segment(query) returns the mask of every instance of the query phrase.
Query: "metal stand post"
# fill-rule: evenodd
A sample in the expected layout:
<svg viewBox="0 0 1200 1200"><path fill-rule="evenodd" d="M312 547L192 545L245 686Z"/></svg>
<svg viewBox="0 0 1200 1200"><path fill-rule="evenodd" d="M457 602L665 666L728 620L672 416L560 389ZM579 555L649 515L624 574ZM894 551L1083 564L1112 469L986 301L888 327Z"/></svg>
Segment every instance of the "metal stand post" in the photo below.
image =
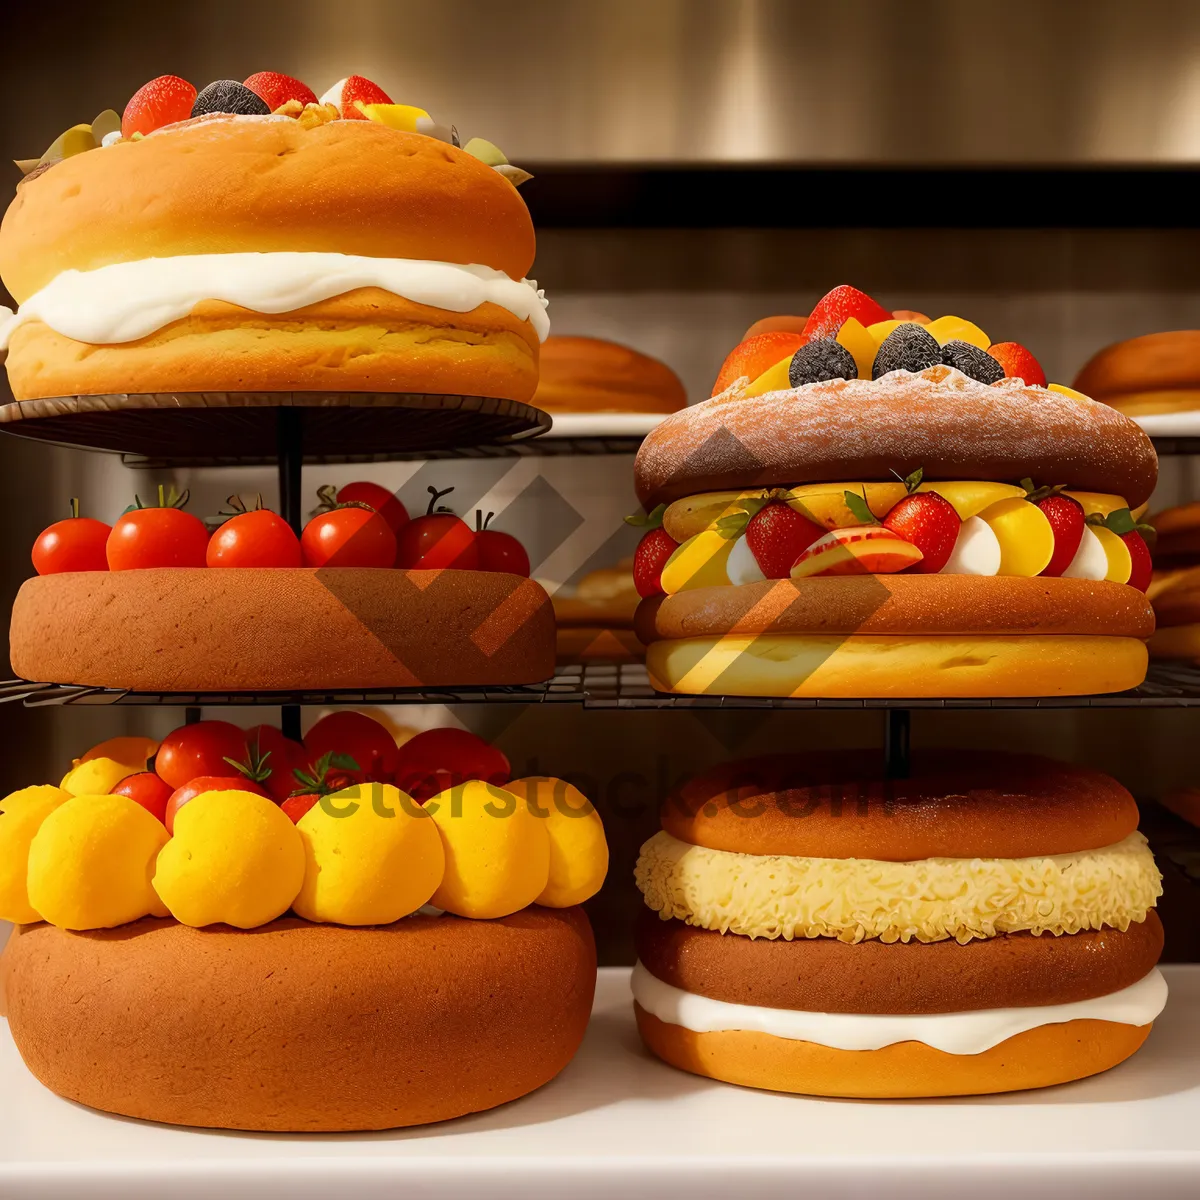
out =
<svg viewBox="0 0 1200 1200"><path fill-rule="evenodd" d="M277 458L280 513L299 537L303 526L302 474L303 450L303 437L300 409L283 404L277 411ZM301 734L300 707L293 705L281 706L280 718L282 731L286 737L299 741Z"/></svg>
<svg viewBox="0 0 1200 1200"><path fill-rule="evenodd" d="M885 776L892 779L908 778L910 771L910 710L902 708L886 708L885 713L884 748Z"/></svg>

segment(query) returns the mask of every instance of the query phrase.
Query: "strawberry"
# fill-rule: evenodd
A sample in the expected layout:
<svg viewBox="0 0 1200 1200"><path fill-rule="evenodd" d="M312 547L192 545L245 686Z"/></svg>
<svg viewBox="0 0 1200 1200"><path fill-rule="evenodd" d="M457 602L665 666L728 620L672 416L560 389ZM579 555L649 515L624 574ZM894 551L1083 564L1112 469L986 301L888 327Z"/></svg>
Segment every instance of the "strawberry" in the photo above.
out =
<svg viewBox="0 0 1200 1200"><path fill-rule="evenodd" d="M303 105L317 102L317 96L308 86L292 77L273 71L264 71L253 74L243 81L245 86L257 95L266 103L271 112L275 112L289 100L297 100Z"/></svg>
<svg viewBox="0 0 1200 1200"><path fill-rule="evenodd" d="M912 569L918 573L937 573L947 564L953 552L962 523L954 507L941 496L934 492L918 493L914 492L904 497L891 508L883 519L882 525L894 534L918 548L924 557Z"/></svg>
<svg viewBox="0 0 1200 1200"><path fill-rule="evenodd" d="M640 596L645 597L663 594L661 579L664 566L679 545L662 527L649 531L642 539L634 553L633 572L636 590Z"/></svg>
<svg viewBox="0 0 1200 1200"><path fill-rule="evenodd" d="M826 529L781 502L770 502L750 517L745 530L746 541L764 575L769 579L783 579L789 576L791 568L801 553L825 534Z"/></svg>
<svg viewBox="0 0 1200 1200"><path fill-rule="evenodd" d="M1047 381L1044 371L1034 356L1022 345L1013 341L991 345L986 352L1002 365L1006 378L1020 378L1028 385L1046 387Z"/></svg>
<svg viewBox="0 0 1200 1200"><path fill-rule="evenodd" d="M1039 508L1048 520L1054 535L1054 550L1050 562L1040 574L1051 577L1060 577L1073 561L1079 549L1085 527L1085 515L1082 506L1075 500L1062 494L1062 484L1047 488L1033 489L1031 480L1023 480L1021 485L1026 488L1027 498Z"/></svg>
<svg viewBox="0 0 1200 1200"><path fill-rule="evenodd" d="M865 327L893 319L892 314L864 293L849 285L839 285L826 294L813 309L804 327L803 334L810 340L834 338L847 319L855 318Z"/></svg>
<svg viewBox="0 0 1200 1200"><path fill-rule="evenodd" d="M1135 529L1121 536L1131 556L1131 572L1127 584L1144 593L1148 590L1152 575L1152 563L1150 551L1144 537Z"/></svg>
<svg viewBox="0 0 1200 1200"><path fill-rule="evenodd" d="M773 331L758 334L748 338L733 349L724 362L713 387L711 395L717 395L741 377L746 376L752 381L776 364L791 357L798 349L807 343L808 338L798 333L786 331Z"/></svg>
<svg viewBox="0 0 1200 1200"><path fill-rule="evenodd" d="M356 107L356 103L369 104L393 104L391 98L376 84L362 76L352 75L336 83L320 100L321 104L329 103L335 106L343 119L367 119L363 113Z"/></svg>
<svg viewBox="0 0 1200 1200"><path fill-rule="evenodd" d="M165 75L156 78L139 88L126 105L121 124L121 135L127 139L138 133L144 135L169 124L189 119L197 94L196 88L184 79L173 75Z"/></svg>

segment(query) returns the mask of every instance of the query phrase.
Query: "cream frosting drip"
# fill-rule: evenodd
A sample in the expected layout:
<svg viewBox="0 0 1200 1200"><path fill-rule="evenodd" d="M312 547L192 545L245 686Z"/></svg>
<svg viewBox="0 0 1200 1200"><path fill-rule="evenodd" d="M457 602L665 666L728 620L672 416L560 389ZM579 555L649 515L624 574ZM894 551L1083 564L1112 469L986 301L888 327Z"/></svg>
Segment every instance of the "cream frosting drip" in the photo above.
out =
<svg viewBox="0 0 1200 1200"><path fill-rule="evenodd" d="M376 287L413 302L456 312L468 312L489 301L523 320L530 320L541 342L550 334L546 300L534 280L515 280L492 267L425 260L380 258L321 252L252 252L151 258L111 264L88 271L66 270L19 306L16 314L0 306L0 351L5 350L14 330L27 321L40 320L61 335L89 344L119 344L139 340L188 315L201 301L220 300L267 315L288 312L361 288Z"/></svg>
<svg viewBox="0 0 1200 1200"><path fill-rule="evenodd" d="M675 918L700 928L764 938L833 937L850 944L874 937L884 942L931 942L953 938L961 943L1012 932L1068 934L1106 926L1122 930L1143 920L1162 892L1160 875L1144 836L1136 832L1112 846L1080 853L1013 859L926 859L910 862L752 855L704 848L681 842L663 831L644 843L634 875L647 905L666 919Z"/></svg>
<svg viewBox="0 0 1200 1200"><path fill-rule="evenodd" d="M1163 1010L1167 997L1167 983L1157 967L1135 984L1105 996L1063 1004L940 1014L869 1015L788 1010L719 1001L677 989L656 978L639 962L635 965L631 983L634 998L641 1008L659 1020L697 1033L747 1031L850 1051L877 1050L897 1043L915 1041L950 1054L969 1055L982 1053L1012 1037L1038 1027L1081 1019L1105 1021L1141 1027L1150 1024Z"/></svg>

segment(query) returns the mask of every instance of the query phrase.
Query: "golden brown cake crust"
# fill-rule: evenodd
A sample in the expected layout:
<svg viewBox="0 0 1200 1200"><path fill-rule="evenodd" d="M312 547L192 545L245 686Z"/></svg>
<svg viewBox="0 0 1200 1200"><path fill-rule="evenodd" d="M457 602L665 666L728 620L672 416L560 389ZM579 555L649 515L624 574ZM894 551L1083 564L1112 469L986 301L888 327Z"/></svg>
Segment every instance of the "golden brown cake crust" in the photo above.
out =
<svg viewBox="0 0 1200 1200"><path fill-rule="evenodd" d="M1153 909L1145 921L1122 931L1107 929L1063 935L1016 933L959 944L955 941L887 943L872 938L852 945L833 938L757 939L696 928L643 909L637 932L637 957L652 975L673 987L724 1002L783 1009L877 1015L942 1013L1064 1004L1110 994L1138 982L1154 968L1163 950L1163 929Z"/></svg>
<svg viewBox="0 0 1200 1200"><path fill-rule="evenodd" d="M596 338L575 336L550 336L542 346L540 378L534 404L548 412L672 412L685 407L687 400L683 384L671 369L658 360L618 343Z"/></svg>
<svg viewBox="0 0 1200 1200"><path fill-rule="evenodd" d="M369 121L336 121L308 129L291 119L255 120L218 117L182 123L133 142L69 158L21 186L0 227L0 276L19 303L67 269L89 270L117 262L178 255L241 252L315 251L488 265L518 280L529 274L536 239L527 207L512 184L473 156L433 138L393 130Z"/></svg>
<svg viewBox="0 0 1200 1200"><path fill-rule="evenodd" d="M1137 830L1138 812L1134 799L1120 783L1099 771L1039 756L936 748L914 752L909 778L884 780L882 753L866 751L771 755L719 765L693 778L669 796L662 809L662 829L684 843L737 853L826 858L859 858L898 862L932 858L1018 858L1079 852L1113 845Z"/></svg>
<svg viewBox="0 0 1200 1200"><path fill-rule="evenodd" d="M1136 403L1140 412L1155 411L1152 394L1161 393L1160 411L1169 411L1179 406L1172 402L1172 394L1188 397L1188 407L1195 407L1200 386L1200 330L1183 330L1149 334L1110 345L1097 352L1082 368L1073 384L1074 388L1100 401L1122 408L1128 400Z"/></svg>
<svg viewBox="0 0 1200 1200"><path fill-rule="evenodd" d="M418 916L381 928L348 929L285 918L248 933L220 927L197 931L168 920L147 919L115 930L76 935L47 925L23 926L14 936L2 962L12 1036L32 1074L57 1094L101 1110L167 1123L250 1130L319 1131L384 1129L433 1122L493 1107L528 1093L554 1077L575 1054L589 1018L597 964L591 929L581 909L531 909L494 921Z"/></svg>
<svg viewBox="0 0 1200 1200"><path fill-rule="evenodd" d="M309 569L168 568L42 576L26 580L18 594L9 628L12 669L26 679L153 691L216 691L525 684L549 679L555 666L555 625L549 597L536 582L504 573L335 568Z"/></svg>

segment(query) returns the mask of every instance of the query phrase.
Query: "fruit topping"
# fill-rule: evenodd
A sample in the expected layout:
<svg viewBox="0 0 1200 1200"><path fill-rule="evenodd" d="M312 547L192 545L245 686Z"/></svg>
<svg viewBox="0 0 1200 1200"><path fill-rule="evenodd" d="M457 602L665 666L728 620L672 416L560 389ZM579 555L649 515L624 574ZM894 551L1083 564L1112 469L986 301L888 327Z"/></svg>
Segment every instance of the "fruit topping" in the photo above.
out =
<svg viewBox="0 0 1200 1200"><path fill-rule="evenodd" d="M838 379L849 380L858 378L858 368L854 357L850 351L838 341L831 338L822 338L808 343L795 351L788 368L788 382L792 388Z"/></svg>
<svg viewBox="0 0 1200 1200"><path fill-rule="evenodd" d="M110 789L110 794L121 795L133 800L165 824L167 804L172 794L172 788L154 772L144 771L126 777Z"/></svg>
<svg viewBox="0 0 1200 1200"><path fill-rule="evenodd" d="M984 576L996 576L999 572L1002 555L999 540L989 525L978 516L970 516L962 522L956 542L950 557L942 568L942 573Z"/></svg>
<svg viewBox="0 0 1200 1200"><path fill-rule="evenodd" d="M966 341L954 339L945 343L942 348L942 363L956 369L970 378L989 385L1005 377L1002 365L986 351Z"/></svg>
<svg viewBox="0 0 1200 1200"><path fill-rule="evenodd" d="M106 544L112 528L97 519L80 517L78 499L72 498L69 518L54 523L46 528L35 541L31 556L37 574L44 575L57 573L107 570Z"/></svg>
<svg viewBox="0 0 1200 1200"><path fill-rule="evenodd" d="M397 539L387 522L375 509L362 502L336 503L329 508L330 489L324 488L318 491L323 503L304 527L300 541L304 565L311 567L364 567L387 568L396 564Z"/></svg>
<svg viewBox="0 0 1200 1200"><path fill-rule="evenodd" d="M110 570L119 570L164 567L205 567L209 537L208 530L200 519L182 510L189 498L188 492L176 493L173 487L168 494L159 484L157 507L144 507L139 497L135 499L135 506L122 515L113 526L106 543L106 558Z"/></svg>
<svg viewBox="0 0 1200 1200"><path fill-rule="evenodd" d="M355 102L354 106L358 113L367 119L390 128L408 132L423 132L422 125L427 128L433 124L431 116L423 109L416 106L400 104L365 103L360 100Z"/></svg>
<svg viewBox="0 0 1200 1200"><path fill-rule="evenodd" d="M398 752L394 736L386 727L366 714L351 710L341 709L320 718L304 736L304 748L312 756L324 756L331 753L348 756L359 765L349 768L354 772L345 782L392 781L398 759Z"/></svg>
<svg viewBox="0 0 1200 1200"><path fill-rule="evenodd" d="M893 371L902 370L915 373L942 362L941 346L925 327L917 324L906 323L898 326L883 340L878 349L872 369L872 378L876 380Z"/></svg>
<svg viewBox="0 0 1200 1200"><path fill-rule="evenodd" d="M953 340L964 341L982 350L987 350L991 343L988 335L976 325L957 316L947 315L927 323L923 328L943 346Z"/></svg>
<svg viewBox="0 0 1200 1200"><path fill-rule="evenodd" d="M760 582L767 578L744 537L739 537L733 541L732 547L726 563L726 571L731 585L738 586Z"/></svg>
<svg viewBox="0 0 1200 1200"><path fill-rule="evenodd" d="M18 924L39 922L42 918L29 902L27 886L29 849L33 840L47 816L70 799L69 793L57 787L43 785L23 788L0 799L0 916L0 920Z"/></svg>
<svg viewBox="0 0 1200 1200"><path fill-rule="evenodd" d="M197 92L194 86L178 76L164 75L150 81L138 89L125 107L120 126L122 136L128 140L136 134L146 135L163 126L188 119L193 115L193 106L197 98Z"/></svg>
<svg viewBox="0 0 1200 1200"><path fill-rule="evenodd" d="M866 294L849 285L840 285L830 291L817 303L804 326L803 332L810 340L834 338L847 319L855 318L865 327L891 319L891 313Z"/></svg>
<svg viewBox="0 0 1200 1200"><path fill-rule="evenodd" d="M1091 403L1091 398L1080 392L1061 384L1051 383L1047 385L1048 390L1053 391L1071 398L1078 401Z"/></svg>
<svg viewBox="0 0 1200 1200"><path fill-rule="evenodd" d="M1154 532L1151 526L1137 522L1126 507L1113 510L1106 515L1092 514L1087 517L1088 528L1099 538L1108 559L1108 569L1104 578L1126 583L1144 593L1151 582L1152 565L1150 552L1144 534Z"/></svg>
<svg viewBox="0 0 1200 1200"><path fill-rule="evenodd" d="M787 578L793 565L801 553L825 534L825 529L783 502L773 501L765 504L750 516L745 528L744 539L764 577L771 579Z"/></svg>
<svg viewBox="0 0 1200 1200"><path fill-rule="evenodd" d="M827 484L802 485L788 490L788 504L825 530L860 524L877 523L908 491L903 480L894 482L857 483L849 487Z"/></svg>
<svg viewBox="0 0 1200 1200"><path fill-rule="evenodd" d="M229 722L217 720L205 720L181 726L168 735L160 745L154 759L154 771L174 790L200 776L227 776L231 774L227 759L239 760L246 754L246 735L241 729Z"/></svg>
<svg viewBox="0 0 1200 1200"><path fill-rule="evenodd" d="M211 535L206 552L207 567L276 568L299 568L303 562L300 542L292 528L277 514L262 507L260 495L255 509L247 510L240 497L232 496L227 499L234 513Z"/></svg>
<svg viewBox="0 0 1200 1200"><path fill-rule="evenodd" d="M986 481L940 481L920 484L918 491L935 491L949 501L964 522L1000 500L1013 497L1022 498L1026 494L1024 489L1015 485Z"/></svg>
<svg viewBox="0 0 1200 1200"><path fill-rule="evenodd" d="M100 757L74 764L71 770L66 773L60 783L61 788L72 795L106 794L112 791L116 785L129 776L138 772L138 767L107 757Z"/></svg>
<svg viewBox="0 0 1200 1200"><path fill-rule="evenodd" d="M1085 526L1085 511L1077 500L1062 494L1065 486L1057 485L1035 489L1030 479L1021 481L1027 492L1027 499L1039 508L1049 523L1054 536L1054 550L1050 561L1040 574L1051 577L1060 577L1072 563L1078 553Z"/></svg>
<svg viewBox="0 0 1200 1200"><path fill-rule="evenodd" d="M659 525L649 530L641 539L635 552L632 570L636 589L640 596L645 597L663 594L662 575L665 565L680 545ZM661 521L661 510L656 510Z"/></svg>
<svg viewBox="0 0 1200 1200"><path fill-rule="evenodd" d="M176 819L180 809L200 795L212 792L244 792L267 797L268 793L265 788L236 771L230 770L222 774L198 776L172 792L167 801L163 819L168 832L174 833Z"/></svg>
<svg viewBox="0 0 1200 1200"><path fill-rule="evenodd" d="M779 332L792 333L802 335L808 316L798 316L778 315L759 319L753 323L743 336L743 342L751 339L760 334Z"/></svg>
<svg viewBox="0 0 1200 1200"><path fill-rule="evenodd" d="M270 112L274 113L290 101L296 101L302 106L318 103L316 95L308 86L292 77L273 71L266 71L253 74L244 81L244 85L264 102Z"/></svg>
<svg viewBox="0 0 1200 1200"><path fill-rule="evenodd" d="M1054 555L1055 543L1054 533L1047 518L1036 505L1020 496L997 501L978 514L991 528L1000 543L1001 551L1000 575L1031 577L1042 573Z"/></svg>
<svg viewBox="0 0 1200 1200"><path fill-rule="evenodd" d="M762 333L747 338L732 350L723 363L710 395L716 395L725 390L739 378L745 377L752 381L757 379L773 366L789 358L808 340L798 333L778 331Z"/></svg>
<svg viewBox="0 0 1200 1200"><path fill-rule="evenodd" d="M353 75L339 81L320 98L321 104L331 104L336 107L343 119L367 119L356 104L371 105L375 104L392 105L392 100L379 86L362 76Z"/></svg>
<svg viewBox="0 0 1200 1200"><path fill-rule="evenodd" d="M800 555L789 573L793 579L823 576L896 573L917 565L922 561L922 552L914 545L898 537L887 528L877 524L844 528L828 532Z"/></svg>
<svg viewBox="0 0 1200 1200"><path fill-rule="evenodd" d="M901 322L910 322L928 325L931 323L931 318L924 313L916 310L898 309L892 312L892 317Z"/></svg>
<svg viewBox="0 0 1200 1200"><path fill-rule="evenodd" d="M953 506L936 492L913 493L902 498L885 516L882 523L885 528L916 547L923 556L913 569L918 573L937 573L944 568L954 552L962 524Z"/></svg>
<svg viewBox="0 0 1200 1200"><path fill-rule="evenodd" d="M1032 353L1021 344L1013 342L1006 342L988 346L988 353L1001 364L1005 377L1022 379L1025 384L1043 387L1048 386L1045 373Z"/></svg>
<svg viewBox="0 0 1200 1200"><path fill-rule="evenodd" d="M272 110L262 98L244 84L233 80L218 80L207 85L196 96L190 115L196 117L211 114L262 116L269 115Z"/></svg>
<svg viewBox="0 0 1200 1200"><path fill-rule="evenodd" d="M843 325L837 334L836 341L850 352L855 361L858 378L869 380L878 345L867 329L856 318L850 318Z"/></svg>
<svg viewBox="0 0 1200 1200"><path fill-rule="evenodd" d="M495 514L490 512L485 515L477 509L475 540L480 570L512 573L528 578L531 571L530 559L522 543L512 534L489 528L489 523Z"/></svg>
<svg viewBox="0 0 1200 1200"><path fill-rule="evenodd" d="M427 489L431 497L426 514L414 518L402 527L397 538L395 564L398 568L412 570L452 569L469 570L479 569L479 548L474 531L448 508L437 502L455 489L450 488L439 491L431 485Z"/></svg>
<svg viewBox="0 0 1200 1200"><path fill-rule="evenodd" d="M394 776L397 786L421 803L438 793L471 780L480 780L503 787L511 777L510 762L501 751L473 733L456 727L440 727L418 733L399 748Z"/></svg>
<svg viewBox="0 0 1200 1200"><path fill-rule="evenodd" d="M698 588L727 585L730 581L727 569L727 563L735 541L716 529L701 531L685 541L669 557L661 572L661 588L668 594Z"/></svg>

